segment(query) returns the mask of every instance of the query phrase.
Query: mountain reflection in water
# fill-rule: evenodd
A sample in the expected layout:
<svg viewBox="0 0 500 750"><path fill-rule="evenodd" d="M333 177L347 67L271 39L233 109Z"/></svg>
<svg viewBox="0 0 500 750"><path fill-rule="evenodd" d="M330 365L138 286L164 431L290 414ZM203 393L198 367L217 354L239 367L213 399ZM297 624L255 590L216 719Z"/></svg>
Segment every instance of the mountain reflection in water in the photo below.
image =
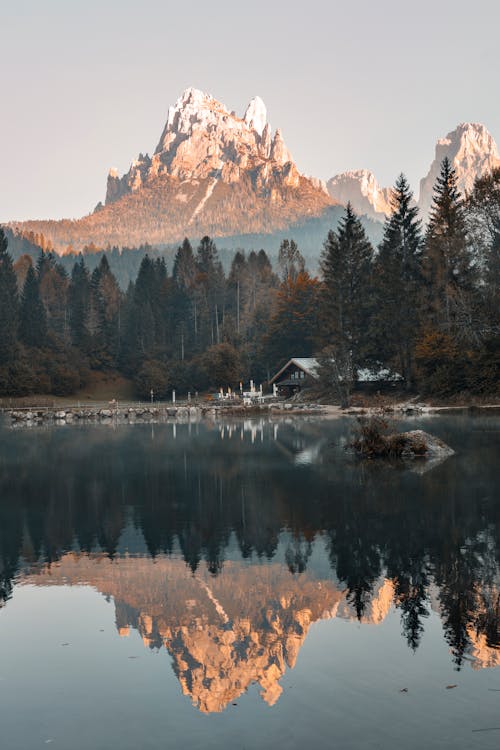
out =
<svg viewBox="0 0 500 750"><path fill-rule="evenodd" d="M474 669L500 664L500 612L498 466L499 418L446 417L433 420L432 430L455 448L457 455L424 474L404 465L359 464L344 452L351 422L308 420L275 423L256 421L219 425L106 426L0 431L0 602L8 607L18 585L52 586L86 584L114 600L117 632L125 638L134 627L148 649L167 648L183 691L202 712L219 712L253 684L259 683L262 699L274 706L283 689L280 683L287 667L292 668L312 623L335 617L376 626L383 622L392 607L400 613L402 637L415 652L425 635L425 622L431 611L439 614L452 661L458 670L468 660Z"/></svg>

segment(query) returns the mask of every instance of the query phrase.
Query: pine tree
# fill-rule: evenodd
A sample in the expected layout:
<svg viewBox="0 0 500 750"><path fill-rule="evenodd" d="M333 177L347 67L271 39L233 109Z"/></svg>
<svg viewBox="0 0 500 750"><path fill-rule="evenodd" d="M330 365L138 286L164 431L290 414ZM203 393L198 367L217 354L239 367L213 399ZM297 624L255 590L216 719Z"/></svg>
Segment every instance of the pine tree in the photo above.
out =
<svg viewBox="0 0 500 750"><path fill-rule="evenodd" d="M172 275L175 282L180 289L189 290L193 287L196 270L193 250L188 238L185 238L182 244L178 249L175 256Z"/></svg>
<svg viewBox="0 0 500 750"><path fill-rule="evenodd" d="M321 328L319 342L321 347L333 347L344 367L349 360L354 377L365 357L368 345L368 322L369 298L373 250L362 225L349 203L336 231L330 231L325 242L320 264L323 277L323 286L320 303Z"/></svg>
<svg viewBox="0 0 500 750"><path fill-rule="evenodd" d="M136 321L135 328L137 339L136 346L141 353L146 356L152 356L153 349L158 336L157 325L156 307L157 301L157 282L154 262L146 255L142 260L141 264L135 285L134 293L134 297Z"/></svg>
<svg viewBox="0 0 500 750"><path fill-rule="evenodd" d="M242 317L242 310L243 292L246 279L248 275L248 267L245 255L243 251L237 251L234 256L232 262L228 280L228 288L230 295L230 301L231 307L234 311L236 327L236 336L240 336Z"/></svg>
<svg viewBox="0 0 500 750"><path fill-rule="evenodd" d="M174 346L180 356L180 360L184 361L187 353L191 352L194 348L195 333L194 326L194 308L195 294L194 290L197 271L192 246L186 237L177 251L174 260L172 276L173 281L172 300L172 327L174 334Z"/></svg>
<svg viewBox="0 0 500 750"><path fill-rule="evenodd" d="M47 327L46 314L44 306L40 296L39 281L32 266L29 267L25 281L21 298L19 317L19 339L27 346L32 347L41 348L46 344L47 336Z"/></svg>
<svg viewBox="0 0 500 750"><path fill-rule="evenodd" d="M429 305L432 321L435 327L444 329L449 333L457 333L457 322L468 302L468 298L474 282L474 270L467 244L465 210L461 194L458 189L456 172L446 156L441 165L441 171L434 188L434 195L425 240L425 254L424 267L429 289Z"/></svg>
<svg viewBox="0 0 500 750"><path fill-rule="evenodd" d="M377 351L386 364L394 365L404 378L407 388L411 388L413 381L413 352L419 328L419 303L422 280L421 261L422 245L421 222L418 218L418 209L413 203L413 195L405 177L402 173L397 180L391 196L392 215L385 222L384 234L374 266L374 284L375 302L371 324Z"/></svg>
<svg viewBox="0 0 500 750"><path fill-rule="evenodd" d="M89 327L93 337L93 352L97 366L111 366L115 364L118 353L120 334L120 316L122 295L117 282L111 270L106 256L103 254L100 262L94 271L91 278L91 300L89 320Z"/></svg>
<svg viewBox="0 0 500 750"><path fill-rule="evenodd" d="M16 333L17 329L18 299L17 283L11 255L7 251L8 243L3 230L0 226L0 366L12 363L16 359L18 350Z"/></svg>
<svg viewBox="0 0 500 750"><path fill-rule="evenodd" d="M91 293L91 288L89 274L85 264L83 256L78 260L73 267L68 295L69 307L69 318L72 343L83 352L87 351L89 344L89 333L88 326L90 309Z"/></svg>
<svg viewBox="0 0 500 750"><path fill-rule="evenodd" d="M222 328L224 316L224 291L225 283L224 274L215 243L210 237L204 236L197 249L196 260L197 271L195 297L194 301L195 307L195 327L197 344L203 348L207 346L220 343L222 336Z"/></svg>

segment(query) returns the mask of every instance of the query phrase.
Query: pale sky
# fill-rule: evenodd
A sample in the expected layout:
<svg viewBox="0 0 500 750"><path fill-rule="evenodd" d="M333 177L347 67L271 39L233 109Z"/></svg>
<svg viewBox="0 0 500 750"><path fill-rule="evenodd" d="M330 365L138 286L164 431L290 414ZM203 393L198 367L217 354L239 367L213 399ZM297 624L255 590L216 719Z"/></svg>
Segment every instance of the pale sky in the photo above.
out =
<svg viewBox="0 0 500 750"><path fill-rule="evenodd" d="M123 173L139 152L154 152L170 106L188 85L205 90L242 116L249 99L258 94L265 100L272 128L280 127L300 171L326 179L346 169L370 168L382 185L390 185L401 170L407 174L415 191L433 159L435 141L463 121L482 121L500 142L499 50L500 4L497 0L418 0L413 3L391 0L298 0L172 2L165 0L1 0L0 45L0 221L40 218L78 217L92 210L97 202L104 199L108 167L115 166Z"/></svg>

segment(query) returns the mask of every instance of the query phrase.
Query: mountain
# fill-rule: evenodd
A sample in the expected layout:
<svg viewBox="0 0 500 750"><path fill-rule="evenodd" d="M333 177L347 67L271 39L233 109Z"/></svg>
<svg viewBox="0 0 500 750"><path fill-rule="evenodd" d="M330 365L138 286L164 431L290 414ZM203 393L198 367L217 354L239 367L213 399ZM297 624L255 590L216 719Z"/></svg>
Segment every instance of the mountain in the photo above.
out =
<svg viewBox="0 0 500 750"><path fill-rule="evenodd" d="M42 236L60 253L89 246L137 247L146 244L172 248L187 235L195 241L208 233L224 248L264 249L275 256L283 236L294 236L306 257L316 262L328 230L335 227L346 203L350 201L355 211L361 215L371 241L376 244L380 239L383 221L390 212L390 188L381 187L371 171L364 169L340 173L327 182L299 173L279 129L272 133L265 105L259 97L252 99L241 119L210 95L189 87L168 111L166 122L153 155L140 154L123 176L114 168L108 174L105 203L99 203L92 214L76 220L30 221L8 225L15 239ZM433 188L443 157L448 156L456 169L461 192L471 191L476 177L500 165L500 157L495 141L483 124L463 123L437 143L433 162L426 177L421 180L419 205L425 219L431 204Z"/></svg>
<svg viewBox="0 0 500 750"><path fill-rule="evenodd" d="M129 556L112 560L103 555L66 553L55 566L41 566L23 579L23 583L39 586L88 585L114 601L116 628L120 637L129 637L132 629L138 631L146 648L165 649L170 654L172 667L183 692L202 713L220 712L256 684L264 701L271 706L278 701L283 691L282 680L288 669L293 669L310 628L315 622L337 618L357 623L377 625L384 621L394 601L394 583L384 578L377 580L363 616L359 620L345 589L329 577L324 578L306 570L299 576L293 576L285 565L276 562L266 566L256 563L226 560L222 571L215 577L202 567L194 574L182 560L159 556L155 559Z"/></svg>
<svg viewBox="0 0 500 750"><path fill-rule="evenodd" d="M285 232L292 223L321 215L333 202L320 182L306 177L299 172L279 130L272 133L264 103L259 97L252 99L242 119L208 94L189 87L168 111L168 118L153 156L140 154L123 177L114 169L109 171L105 204L99 204L93 213L79 220L28 221L14 227L23 232L43 233L61 253L70 245L77 250L87 244L128 246L146 243L167 245L179 242L185 236L198 237L207 234L217 237L262 233Z"/></svg>
<svg viewBox="0 0 500 750"><path fill-rule="evenodd" d="M350 202L356 213L367 216L376 221L383 221L386 215L390 214L391 210L390 203L390 188L381 188L372 172L365 169L340 173L327 182L328 193L335 202L345 205Z"/></svg>
<svg viewBox="0 0 500 750"><path fill-rule="evenodd" d="M424 218L427 218L432 201L434 184L439 174L442 160L447 156L457 172L459 189L464 195L472 190L476 177L481 176L496 167L500 166L500 156L496 142L484 125L477 123L461 123L445 137L438 140L435 149L435 157L426 176L420 182L420 195L418 204ZM334 201L343 205L350 201L355 211L376 221L383 221L386 215L390 214L390 188L381 188L371 170L362 169L338 174L327 182L328 193Z"/></svg>
<svg viewBox="0 0 500 750"><path fill-rule="evenodd" d="M427 217L432 201L433 187L440 170L441 163L445 156L449 159L457 173L459 189L464 195L472 190L476 178L490 171L494 168L500 166L500 155L495 141L485 126L479 123L461 123L443 138L438 140L435 149L435 157L426 176L420 182L419 206L423 215Z"/></svg>

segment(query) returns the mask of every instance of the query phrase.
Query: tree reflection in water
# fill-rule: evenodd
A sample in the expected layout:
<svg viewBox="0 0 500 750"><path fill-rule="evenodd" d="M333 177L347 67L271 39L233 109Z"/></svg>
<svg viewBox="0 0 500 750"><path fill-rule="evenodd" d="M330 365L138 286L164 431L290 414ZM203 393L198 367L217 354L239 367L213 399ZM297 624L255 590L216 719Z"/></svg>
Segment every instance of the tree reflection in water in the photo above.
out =
<svg viewBox="0 0 500 750"><path fill-rule="evenodd" d="M359 464L344 452L350 423L317 420L273 423L263 421L217 425L177 425L174 439L172 425L122 427L77 427L0 431L0 602L15 596L15 585L29 582L44 585L87 583L115 601L117 630L123 636L136 627L148 647L169 649L181 687L203 711L219 711L252 683L259 682L263 698L272 705L281 693L279 681L287 665L292 667L312 621L335 616L375 624L383 621L392 606L399 610L403 635L411 649L416 650L425 634L425 621L432 609L440 614L455 667L459 669L467 657L476 668L500 664L499 508L496 493L500 422L499 418L446 417L433 422L433 430L457 449L457 455L426 472L412 470L419 466Z"/></svg>

